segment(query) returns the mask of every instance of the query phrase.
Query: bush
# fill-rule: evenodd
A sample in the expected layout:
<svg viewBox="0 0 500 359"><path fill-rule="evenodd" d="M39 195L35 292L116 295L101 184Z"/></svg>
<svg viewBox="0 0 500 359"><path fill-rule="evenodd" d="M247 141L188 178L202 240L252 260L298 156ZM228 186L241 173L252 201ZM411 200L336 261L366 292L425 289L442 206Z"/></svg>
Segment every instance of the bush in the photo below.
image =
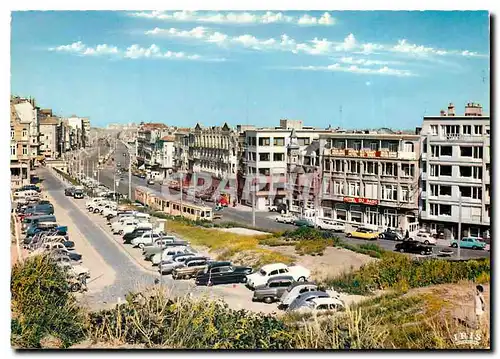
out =
<svg viewBox="0 0 500 359"><path fill-rule="evenodd" d="M13 318L11 322L11 333L12 345L24 348L40 348L42 340L48 336L54 337L60 340L60 345L65 348L83 338L83 316L81 310L76 306L76 302L69 289L66 275L49 256L35 256L27 258L24 264L18 263L12 268L11 285Z"/></svg>
<svg viewBox="0 0 500 359"><path fill-rule="evenodd" d="M295 246L295 249L299 255L323 255L327 245L326 241L325 241L321 239L317 239L315 240L306 240L297 242Z"/></svg>
<svg viewBox="0 0 500 359"><path fill-rule="evenodd" d="M413 288L446 283L455 283L461 280L470 280L475 281L484 277L486 273L490 274L490 263L489 259L481 259L458 262L439 259L430 259L422 261L418 261L414 260L410 257L394 253L385 252L380 261L368 263L355 272L345 273L338 277L333 279L327 280L326 284L346 292L356 294L366 294L376 289L385 289L397 287L403 287Z"/></svg>

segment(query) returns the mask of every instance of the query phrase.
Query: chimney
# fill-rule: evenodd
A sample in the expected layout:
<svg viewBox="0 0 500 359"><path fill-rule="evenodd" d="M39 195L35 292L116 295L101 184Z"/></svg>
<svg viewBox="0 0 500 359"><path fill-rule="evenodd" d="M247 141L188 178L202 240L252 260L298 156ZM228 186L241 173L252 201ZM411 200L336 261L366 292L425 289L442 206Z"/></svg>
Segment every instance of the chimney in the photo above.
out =
<svg viewBox="0 0 500 359"><path fill-rule="evenodd" d="M455 108L453 104L454 103L450 103L448 107L448 116L455 116Z"/></svg>
<svg viewBox="0 0 500 359"><path fill-rule="evenodd" d="M446 112L443 110L440 111L440 116L443 116L441 117L446 116Z"/></svg>
<svg viewBox="0 0 500 359"><path fill-rule="evenodd" d="M477 103L470 102L466 104L465 111L465 116L482 116L482 109L481 105Z"/></svg>

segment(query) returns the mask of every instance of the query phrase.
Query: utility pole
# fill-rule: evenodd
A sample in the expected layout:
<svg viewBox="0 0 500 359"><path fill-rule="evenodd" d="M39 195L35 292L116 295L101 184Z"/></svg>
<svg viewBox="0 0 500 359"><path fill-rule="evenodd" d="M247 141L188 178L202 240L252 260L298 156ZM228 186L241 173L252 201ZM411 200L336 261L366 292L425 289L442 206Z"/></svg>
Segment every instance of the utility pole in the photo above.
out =
<svg viewBox="0 0 500 359"><path fill-rule="evenodd" d="M256 185L255 180L252 185L253 185L252 205L252 226L255 227L255 214L256 196Z"/></svg>
<svg viewBox="0 0 500 359"><path fill-rule="evenodd" d="M180 174L180 208L181 216L183 216L183 172L181 169Z"/></svg>
<svg viewBox="0 0 500 359"><path fill-rule="evenodd" d="M459 209L458 218L458 230L457 249L457 256L459 260L461 257L461 251L460 247L462 234L461 235L462 209L462 194L460 190L459 191Z"/></svg>
<svg viewBox="0 0 500 359"><path fill-rule="evenodd" d="M132 150L127 147L129 149L128 168L128 195L130 202L132 199L131 195L132 193L132 175L131 171L132 167Z"/></svg>
<svg viewBox="0 0 500 359"><path fill-rule="evenodd" d="M100 183L99 179L101 178L99 178L100 170L99 172L100 166L100 152L99 139L97 139L98 158L97 173L97 182Z"/></svg>

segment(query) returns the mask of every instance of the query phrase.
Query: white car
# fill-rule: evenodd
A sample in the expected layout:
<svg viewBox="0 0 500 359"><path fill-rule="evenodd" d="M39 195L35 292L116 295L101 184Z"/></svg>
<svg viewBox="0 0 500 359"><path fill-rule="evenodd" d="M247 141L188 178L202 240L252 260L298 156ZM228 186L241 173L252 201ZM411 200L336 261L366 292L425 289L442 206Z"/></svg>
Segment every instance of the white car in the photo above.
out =
<svg viewBox="0 0 500 359"><path fill-rule="evenodd" d="M345 232L345 224L341 222L339 222L329 219L324 219L320 218L317 225L319 229L326 230L328 230L336 232Z"/></svg>
<svg viewBox="0 0 500 359"><path fill-rule="evenodd" d="M143 247L147 245L151 245L157 240L161 238L163 234L156 232L149 231L144 233L139 237L134 238L131 242L132 246L134 247L138 247L142 249Z"/></svg>
<svg viewBox="0 0 500 359"><path fill-rule="evenodd" d="M431 245L436 245L437 243L437 239L433 237L430 233L424 232L418 232L416 235L414 240L422 243L426 245L433 244Z"/></svg>
<svg viewBox="0 0 500 359"><path fill-rule="evenodd" d="M165 261L161 261L159 264L159 272L162 274L168 274L172 273L173 269L178 268L184 266L184 262L189 258L197 256L196 255L192 253L182 253L184 254L179 254L174 256L169 260Z"/></svg>
<svg viewBox="0 0 500 359"><path fill-rule="evenodd" d="M260 270L249 275L247 275L247 286L250 288L254 288L257 286L266 284L270 278L278 276L289 275L293 277L295 281L305 281L309 278L310 274L309 270L303 267L299 266L288 266L282 263L276 263L263 266Z"/></svg>
<svg viewBox="0 0 500 359"><path fill-rule="evenodd" d="M85 275L86 278L90 278L90 270L85 267L81 265L77 264L73 264L69 258L70 257L61 256L57 258L56 257L57 265L63 268L67 268L69 272L73 274L77 277L82 276L80 275Z"/></svg>
<svg viewBox="0 0 500 359"><path fill-rule="evenodd" d="M102 216L107 217L108 215L109 214L113 212L113 211L116 212L116 208L117 208L116 204L109 204L103 207L101 214Z"/></svg>
<svg viewBox="0 0 500 359"><path fill-rule="evenodd" d="M121 232L120 233L124 235L125 235L132 232L136 229L138 228L142 229L153 230L153 226L152 223L144 221L138 221L137 223L132 225L124 226Z"/></svg>
<svg viewBox="0 0 500 359"><path fill-rule="evenodd" d="M124 228L127 226L137 225L138 221L136 220L132 217L125 217L116 221L111 224L111 230L113 234L117 234L122 233Z"/></svg>
<svg viewBox="0 0 500 359"><path fill-rule="evenodd" d="M195 252L192 248L185 246L175 246L171 247L168 247L163 251L154 255L152 259L152 264L155 265L159 265L161 262L166 263L172 260L173 256L181 254L187 254L189 253L196 254L196 250Z"/></svg>
<svg viewBox="0 0 500 359"><path fill-rule="evenodd" d="M317 297L303 302L303 304L295 310L302 312L307 312L336 311L345 307L343 301L337 298L327 297L329 298L321 297Z"/></svg>
<svg viewBox="0 0 500 359"><path fill-rule="evenodd" d="M88 212L93 212L94 209L97 205L103 201L106 201L106 199L101 197L96 197L98 198L94 198L86 202L86 209L90 211Z"/></svg>
<svg viewBox="0 0 500 359"><path fill-rule="evenodd" d="M293 224L296 219L296 217L292 215L288 214L282 214L275 217L275 221L281 223Z"/></svg>

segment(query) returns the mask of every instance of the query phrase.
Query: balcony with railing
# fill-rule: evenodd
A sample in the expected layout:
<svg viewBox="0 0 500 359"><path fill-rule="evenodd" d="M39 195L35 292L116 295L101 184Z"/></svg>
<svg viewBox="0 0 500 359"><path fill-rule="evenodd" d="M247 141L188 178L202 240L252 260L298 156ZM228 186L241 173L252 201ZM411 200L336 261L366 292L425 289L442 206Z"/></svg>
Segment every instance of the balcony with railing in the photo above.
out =
<svg viewBox="0 0 500 359"><path fill-rule="evenodd" d="M392 159L415 160L419 159L416 152L396 151L391 151L386 149L378 150L367 150L345 149L331 148L333 149L325 149L324 155L329 156L341 157L364 158L375 158Z"/></svg>

